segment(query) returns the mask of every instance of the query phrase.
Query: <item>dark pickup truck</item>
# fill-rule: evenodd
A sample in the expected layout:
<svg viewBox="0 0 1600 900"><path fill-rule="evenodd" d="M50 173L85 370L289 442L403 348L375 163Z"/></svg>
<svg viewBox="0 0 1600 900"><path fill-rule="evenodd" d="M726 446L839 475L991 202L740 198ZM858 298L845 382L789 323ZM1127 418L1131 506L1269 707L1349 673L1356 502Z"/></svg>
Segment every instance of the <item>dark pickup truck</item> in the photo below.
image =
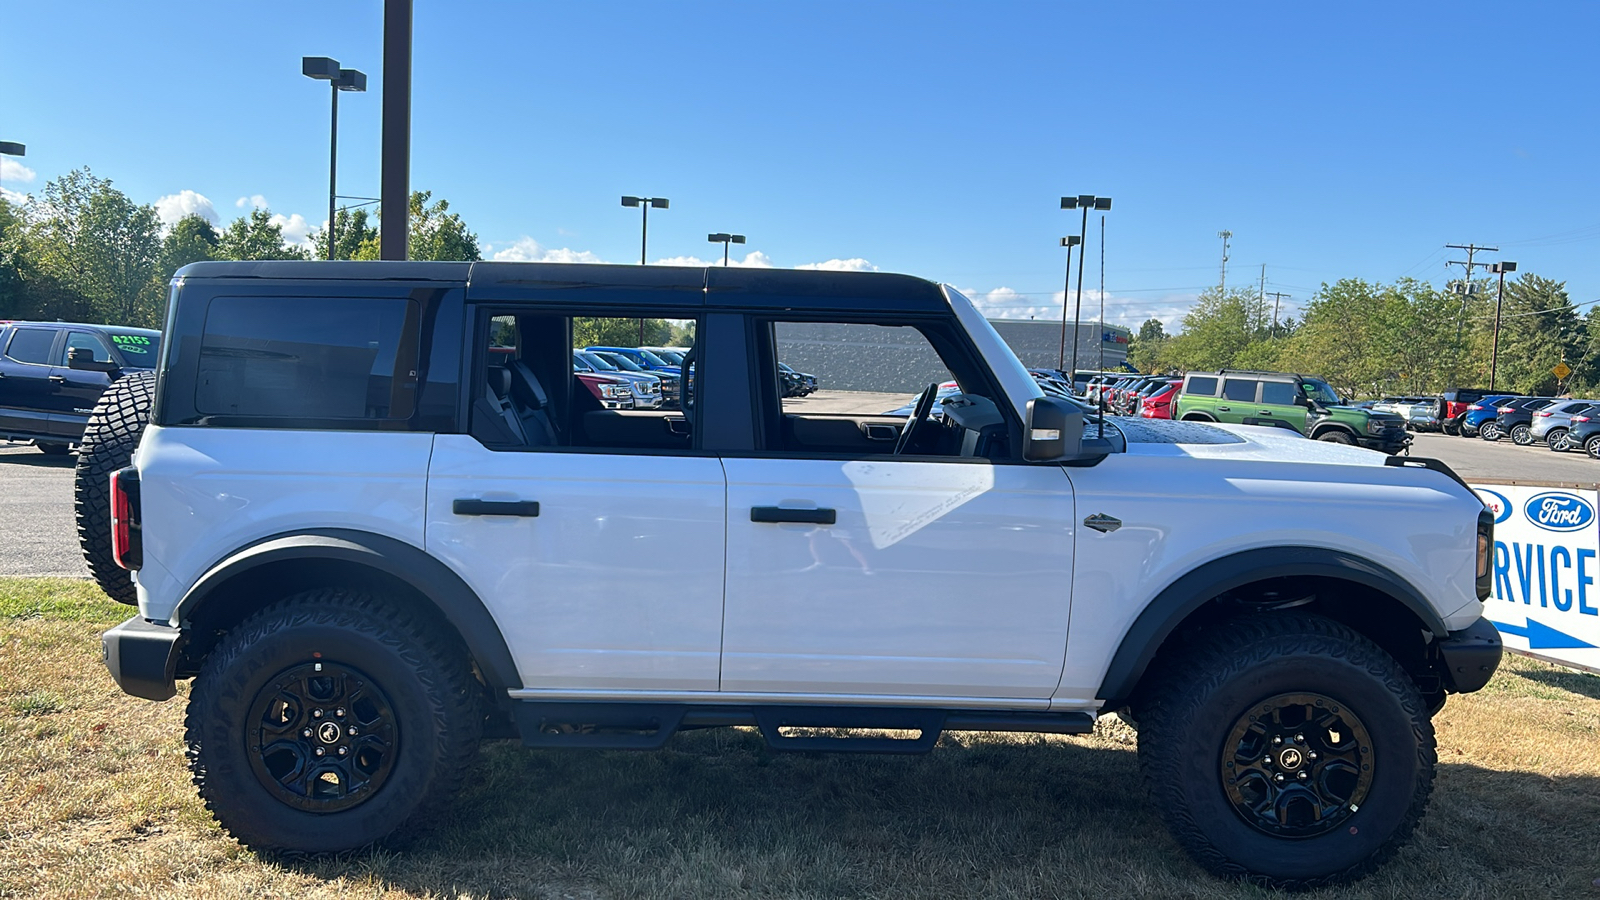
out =
<svg viewBox="0 0 1600 900"><path fill-rule="evenodd" d="M31 440L43 453L64 454L81 441L88 418L103 391L125 371L155 369L160 347L160 331L147 329L59 322L0 322L0 440Z"/></svg>

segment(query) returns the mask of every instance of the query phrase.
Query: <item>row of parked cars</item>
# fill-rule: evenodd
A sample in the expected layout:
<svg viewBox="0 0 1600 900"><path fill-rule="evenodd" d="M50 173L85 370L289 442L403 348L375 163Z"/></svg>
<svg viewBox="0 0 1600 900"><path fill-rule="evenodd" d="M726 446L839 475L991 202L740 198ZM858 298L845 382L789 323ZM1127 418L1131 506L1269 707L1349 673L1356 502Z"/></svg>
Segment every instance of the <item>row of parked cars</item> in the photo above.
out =
<svg viewBox="0 0 1600 900"><path fill-rule="evenodd" d="M1466 407L1456 424L1455 431L1461 435L1491 441L1507 439L1520 446L1544 445L1554 452L1581 450L1593 459L1600 459L1600 401L1580 399L1493 394L1482 397Z"/></svg>

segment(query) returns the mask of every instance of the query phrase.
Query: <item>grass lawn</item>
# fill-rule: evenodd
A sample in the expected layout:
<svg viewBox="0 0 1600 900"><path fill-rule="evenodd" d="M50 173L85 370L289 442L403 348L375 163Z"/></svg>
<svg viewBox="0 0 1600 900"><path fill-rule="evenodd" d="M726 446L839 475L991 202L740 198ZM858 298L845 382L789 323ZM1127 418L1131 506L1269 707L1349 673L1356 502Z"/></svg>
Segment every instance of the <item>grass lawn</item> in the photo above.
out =
<svg viewBox="0 0 1600 900"><path fill-rule="evenodd" d="M112 684L100 660L98 633L131 613L85 581L0 578L0 897L172 896L201 898L316 897L984 897L1209 898L1269 896L1271 892L1214 879L1193 866L1170 840L1137 784L1134 733L1111 717L1085 737L957 735L924 757L770 754L753 732L721 730L681 734L663 752L529 751L505 741L485 743L474 777L447 817L423 833L378 850L327 859L264 858L242 849L218 829L193 793L183 757L182 724L186 690L162 705L125 697ZM1386 868L1356 885L1306 897L1600 898L1600 678L1512 657L1485 692L1452 699L1438 718L1440 766L1431 808L1411 843Z"/></svg>

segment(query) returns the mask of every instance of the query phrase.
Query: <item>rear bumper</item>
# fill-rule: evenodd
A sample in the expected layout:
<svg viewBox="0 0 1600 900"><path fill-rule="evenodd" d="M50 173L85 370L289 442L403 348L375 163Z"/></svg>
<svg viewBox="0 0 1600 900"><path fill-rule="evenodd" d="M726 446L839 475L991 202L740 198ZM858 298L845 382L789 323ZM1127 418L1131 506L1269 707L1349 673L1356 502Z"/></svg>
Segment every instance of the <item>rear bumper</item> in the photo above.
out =
<svg viewBox="0 0 1600 900"><path fill-rule="evenodd" d="M1485 686L1497 669L1503 654L1503 644L1500 634L1490 620L1481 617L1465 630L1449 632L1448 636L1438 642L1444 678L1450 691L1460 693L1474 692Z"/></svg>
<svg viewBox="0 0 1600 900"><path fill-rule="evenodd" d="M112 678L124 692L137 697L159 701L171 698L175 693L175 675L177 660L185 642L185 633L180 629L135 616L102 634L103 658Z"/></svg>

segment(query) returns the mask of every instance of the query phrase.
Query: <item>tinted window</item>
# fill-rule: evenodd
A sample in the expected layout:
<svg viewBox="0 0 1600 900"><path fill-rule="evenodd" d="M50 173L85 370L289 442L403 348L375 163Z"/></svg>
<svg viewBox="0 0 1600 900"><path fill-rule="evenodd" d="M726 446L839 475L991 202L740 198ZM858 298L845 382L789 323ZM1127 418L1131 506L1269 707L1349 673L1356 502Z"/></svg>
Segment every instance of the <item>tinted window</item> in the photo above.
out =
<svg viewBox="0 0 1600 900"><path fill-rule="evenodd" d="M1256 390L1258 382L1252 379L1237 379L1229 378L1224 381L1223 395L1228 400L1245 402L1254 401L1256 397Z"/></svg>
<svg viewBox="0 0 1600 900"><path fill-rule="evenodd" d="M1298 393L1296 387L1293 383L1283 382L1262 382L1260 402L1265 405L1294 405Z"/></svg>
<svg viewBox="0 0 1600 900"><path fill-rule="evenodd" d="M57 334L53 329L21 328L15 331L6 350L6 356L20 362L49 365L49 352Z"/></svg>
<svg viewBox="0 0 1600 900"><path fill-rule="evenodd" d="M397 419L410 417L415 400L415 344L417 304L401 298L218 298L209 305L202 342L195 405L201 414L309 419Z"/></svg>
<svg viewBox="0 0 1600 900"><path fill-rule="evenodd" d="M159 357L160 337L138 334L118 332L111 332L108 337L122 354L128 365L136 367L145 367L154 368Z"/></svg>
<svg viewBox="0 0 1600 900"><path fill-rule="evenodd" d="M1192 395L1212 397L1216 395L1218 381L1216 377L1197 377L1191 378L1185 387L1184 392Z"/></svg>
<svg viewBox="0 0 1600 900"><path fill-rule="evenodd" d="M92 351L94 361L104 363L113 362L109 349L99 336L89 333L73 331L69 332L68 339L61 355L55 364L64 366L68 364L73 349L88 349Z"/></svg>

